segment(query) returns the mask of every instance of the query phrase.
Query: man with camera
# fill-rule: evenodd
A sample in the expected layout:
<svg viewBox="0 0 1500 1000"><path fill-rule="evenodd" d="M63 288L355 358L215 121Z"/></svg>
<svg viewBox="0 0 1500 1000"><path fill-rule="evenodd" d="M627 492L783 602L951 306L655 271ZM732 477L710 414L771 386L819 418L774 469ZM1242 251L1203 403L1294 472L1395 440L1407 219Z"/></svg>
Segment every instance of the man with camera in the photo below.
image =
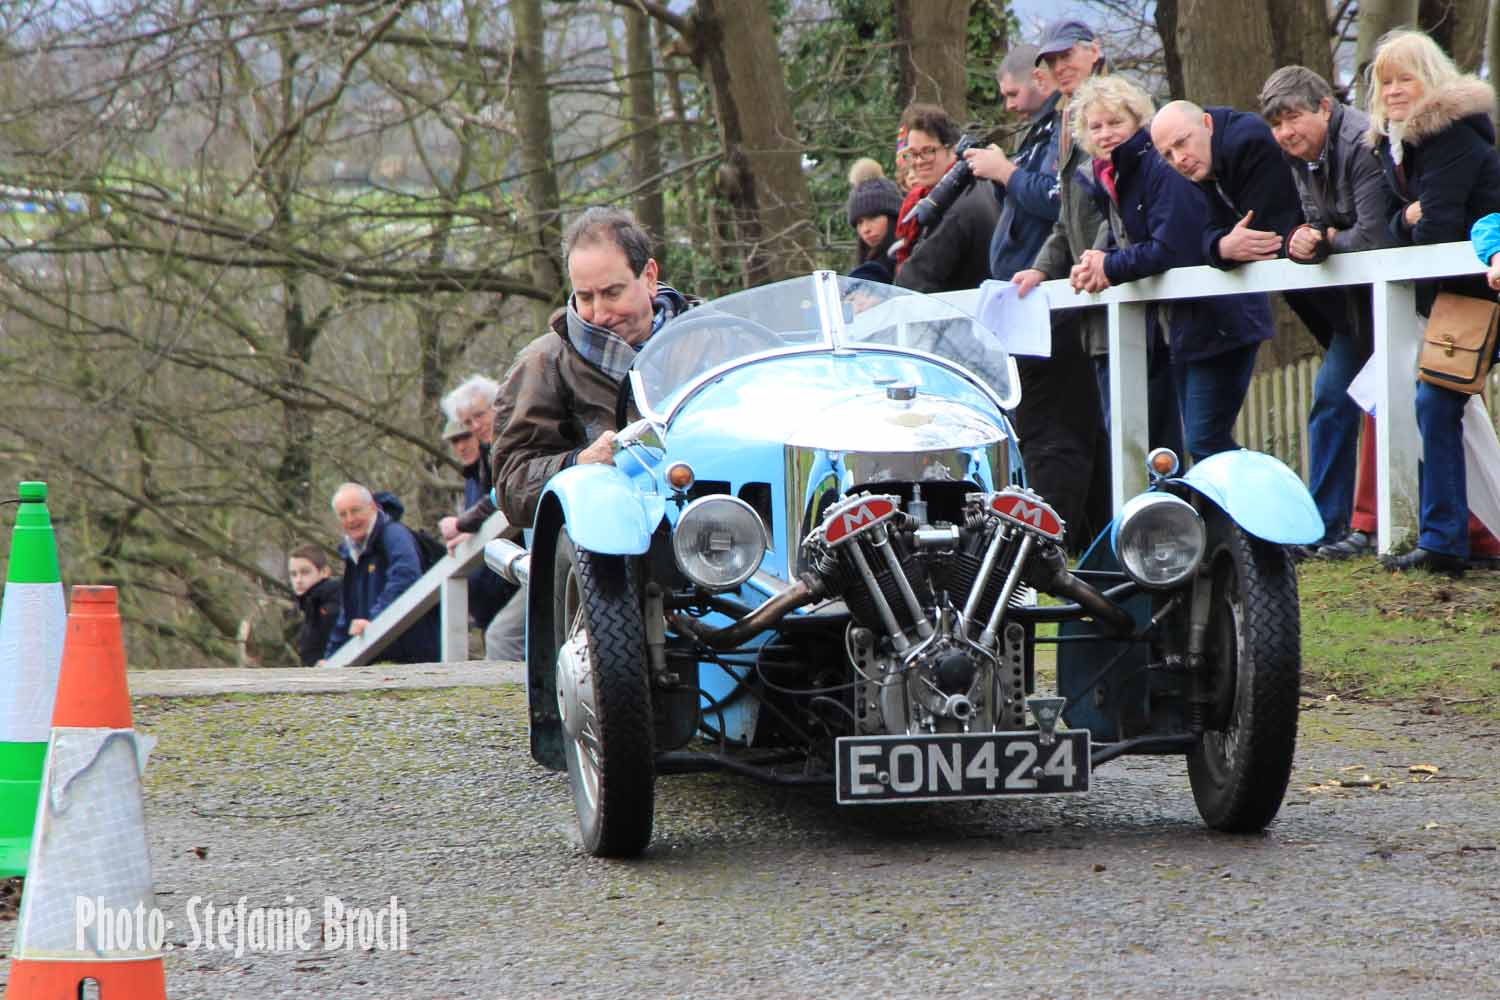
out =
<svg viewBox="0 0 1500 1000"><path fill-rule="evenodd" d="M1109 521L1108 444L1096 394L1092 361L1084 350L1081 330L1082 310L1069 310L1052 316L1052 356L1016 358L1022 389L1021 400L1013 414L1019 436L1029 484L1052 502L1069 526L1070 539L1088 540ZM1061 97L1050 70L1040 63L1040 46L1026 44L1013 47L1001 60L995 74L1008 112L1029 117L1027 128L1012 156L995 146L970 149L963 154L977 177L992 182L1000 206L999 219L990 244L990 278L1008 282L1016 272L1029 267L1058 219L1058 105Z"/></svg>
<svg viewBox="0 0 1500 1000"><path fill-rule="evenodd" d="M911 212L921 224L904 262L898 267L896 285L926 293L976 288L988 275L988 249L997 219L997 205L987 185L975 185L966 161L959 159L961 132L944 110L934 104L911 104L903 114L902 125L906 130L906 153L916 187L928 190Z"/></svg>

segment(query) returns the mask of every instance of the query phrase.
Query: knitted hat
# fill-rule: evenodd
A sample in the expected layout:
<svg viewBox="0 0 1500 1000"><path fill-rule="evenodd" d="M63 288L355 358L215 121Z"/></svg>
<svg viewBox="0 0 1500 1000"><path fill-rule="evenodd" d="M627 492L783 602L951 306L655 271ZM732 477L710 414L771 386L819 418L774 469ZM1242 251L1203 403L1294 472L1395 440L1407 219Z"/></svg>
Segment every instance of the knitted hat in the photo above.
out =
<svg viewBox="0 0 1500 1000"><path fill-rule="evenodd" d="M877 215L898 216L902 202L902 195L895 183L886 177L880 164L871 158L861 158L854 163L849 174L851 189L847 204L847 215L849 224L854 227L859 219Z"/></svg>

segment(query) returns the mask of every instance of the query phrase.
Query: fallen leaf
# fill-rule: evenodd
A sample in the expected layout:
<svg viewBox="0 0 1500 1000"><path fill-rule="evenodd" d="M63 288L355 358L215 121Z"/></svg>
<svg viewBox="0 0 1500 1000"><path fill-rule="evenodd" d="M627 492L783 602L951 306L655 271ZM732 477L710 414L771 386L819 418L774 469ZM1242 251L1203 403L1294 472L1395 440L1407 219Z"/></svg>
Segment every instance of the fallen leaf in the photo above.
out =
<svg viewBox="0 0 1500 1000"><path fill-rule="evenodd" d="M1339 769L1340 773L1361 772L1369 771L1367 765L1349 765Z"/></svg>
<svg viewBox="0 0 1500 1000"><path fill-rule="evenodd" d="M1423 825L1423 830L1431 830L1440 828L1441 824L1436 821L1429 821Z"/></svg>
<svg viewBox="0 0 1500 1000"><path fill-rule="evenodd" d="M206 858L209 851L208 847L204 846L198 846L193 848L194 855L200 859Z"/></svg>
<svg viewBox="0 0 1500 1000"><path fill-rule="evenodd" d="M1325 696L1324 701L1329 703L1336 702L1340 701L1339 697L1335 694L1329 694Z"/></svg>
<svg viewBox="0 0 1500 1000"><path fill-rule="evenodd" d="M1413 764L1408 767L1408 772L1414 774L1437 775L1441 769L1438 766L1430 764Z"/></svg>
<svg viewBox="0 0 1500 1000"><path fill-rule="evenodd" d="M1092 864L1092 870L1094 873L1098 873L1106 871L1107 869L1105 865L1098 863Z"/></svg>

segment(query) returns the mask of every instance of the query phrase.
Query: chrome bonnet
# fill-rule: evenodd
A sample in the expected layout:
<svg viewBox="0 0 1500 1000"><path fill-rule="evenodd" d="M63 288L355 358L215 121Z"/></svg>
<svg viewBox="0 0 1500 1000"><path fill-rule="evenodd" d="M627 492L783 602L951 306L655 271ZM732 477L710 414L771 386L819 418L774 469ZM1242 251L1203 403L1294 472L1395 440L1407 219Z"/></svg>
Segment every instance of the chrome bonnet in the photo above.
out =
<svg viewBox="0 0 1500 1000"><path fill-rule="evenodd" d="M1002 422L960 402L920 393L904 399L903 386L883 386L828 408L815 423L799 428L785 443L785 475L784 548L788 558L788 574L797 572L800 543L815 526L814 514L825 506L826 495L840 496L857 487L882 483L968 482L983 490L993 490L1009 480L1011 436Z"/></svg>

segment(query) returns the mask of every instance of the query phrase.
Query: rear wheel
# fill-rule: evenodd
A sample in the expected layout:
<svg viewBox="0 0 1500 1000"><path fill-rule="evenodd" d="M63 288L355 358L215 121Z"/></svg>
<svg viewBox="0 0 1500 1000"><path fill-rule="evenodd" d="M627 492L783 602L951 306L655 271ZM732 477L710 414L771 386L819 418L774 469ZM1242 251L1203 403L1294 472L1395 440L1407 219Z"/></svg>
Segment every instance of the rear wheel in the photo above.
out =
<svg viewBox="0 0 1500 1000"><path fill-rule="evenodd" d="M1277 814L1288 785L1295 747L1300 679L1300 617L1295 571L1282 547L1250 537L1220 511L1207 512L1212 590L1205 664L1215 695L1204 734L1188 757L1188 771L1196 806L1208 827L1227 832L1261 831Z"/></svg>
<svg viewBox="0 0 1500 1000"><path fill-rule="evenodd" d="M554 565L554 615L557 697L563 732L564 754L583 845L594 856L625 857L638 855L650 841L654 809L654 763L650 696L643 664L644 634L639 601L629 559L576 549L565 530L559 534Z"/></svg>

